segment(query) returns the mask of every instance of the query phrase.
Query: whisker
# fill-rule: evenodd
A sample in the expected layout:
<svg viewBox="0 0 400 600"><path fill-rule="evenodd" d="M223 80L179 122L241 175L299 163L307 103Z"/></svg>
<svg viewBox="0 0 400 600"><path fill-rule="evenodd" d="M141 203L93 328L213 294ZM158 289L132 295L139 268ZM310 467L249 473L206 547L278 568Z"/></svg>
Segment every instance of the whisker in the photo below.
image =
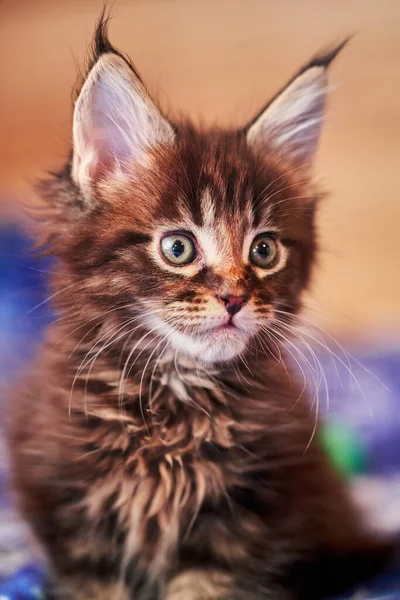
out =
<svg viewBox="0 0 400 600"><path fill-rule="evenodd" d="M278 321L277 324L296 337L300 341L302 342L309 352L312 357L314 364L319 376L318 387L323 381L325 391L327 406L328 411L330 407L330 398L329 389L325 372L320 361L311 346L304 339L294 327L280 321Z"/></svg>
<svg viewBox="0 0 400 600"><path fill-rule="evenodd" d="M30 309L19 318L18 322L29 315L42 306L49 302L54 298L58 296L67 290L77 285L77 281L55 292L35 306Z"/></svg>
<svg viewBox="0 0 400 600"><path fill-rule="evenodd" d="M307 379L304 371L301 365L291 350L289 350L280 337L275 337L272 328L265 331L267 334L280 341L287 352L291 356L298 366L303 378L303 387L299 396L290 410L292 411L297 405L300 401L304 394L307 386ZM285 361L281 362L285 365L285 369L288 375L290 383L292 378L290 378L286 368ZM279 333L276 334L279 336Z"/></svg>
<svg viewBox="0 0 400 600"><path fill-rule="evenodd" d="M344 348L331 336L325 332L325 334L333 340L340 348L347 360L347 363L339 356L328 346L326 342L322 341L314 336L308 331L305 329L301 332L311 339L319 346L325 350L334 358L340 363L349 374L351 379L356 385L364 400L372 418L374 418L373 414L372 409L364 392L358 380L354 374L352 370L351 365L348 354ZM374 374L367 369L363 367L362 363L357 361L360 367L364 369L368 373L373 376ZM384 384L378 379L380 378L375 377L383 386ZM387 390L386 386L384 386Z"/></svg>
<svg viewBox="0 0 400 600"><path fill-rule="evenodd" d="M110 313L116 311L133 306L132 303L128 303L130 304L126 304L119 306L117 306L113 308L103 312L90 319L89 319L82 324L71 331L62 338L55 343L56 346L63 342L66 339L74 333L83 327L96 320L101 318Z"/></svg>
<svg viewBox="0 0 400 600"><path fill-rule="evenodd" d="M71 416L72 404L72 396L74 387L77 380L85 367L94 359L106 348L110 346L111 344L127 334L126 332L120 336L116 338L115 337L118 333L126 327L133 322L133 320L129 320L119 327L115 326L111 331L117 330L112 336L108 338L107 342L102 347L95 355L95 356L89 359L87 358L100 341L110 332L108 332L99 339L89 350L85 355L76 372L71 386L69 402L69 413Z"/></svg>
<svg viewBox="0 0 400 600"><path fill-rule="evenodd" d="M303 185L309 184L309 180L304 180L302 181L293 183L285 186L276 190L271 194L266 196L259 202L258 203L257 208L266 204L273 198L279 194L280 194L290 189L291 189L302 186ZM307 197L311 197L311 194L308 196Z"/></svg>
<svg viewBox="0 0 400 600"><path fill-rule="evenodd" d="M152 398L153 382L157 368L160 362L162 357L164 354L170 343L170 339L167 339L166 345L160 353L156 360L150 377L149 391L149 395L148 402L150 411L152 407ZM168 338L166 336L164 339Z"/></svg>
<svg viewBox="0 0 400 600"><path fill-rule="evenodd" d="M302 165L290 169L285 171L271 181L262 191L257 198L257 199L261 196L262 196L275 184L282 179L295 172L297 172L300 170L304 170L304 166Z"/></svg>
<svg viewBox="0 0 400 600"><path fill-rule="evenodd" d="M139 405L143 421L147 431L149 438L150 434L147 424L143 407L142 396L142 387L145 374L147 368L154 354L165 339L165 337L163 337L150 354L146 363L143 369L140 381L139 390ZM153 342L159 335L151 341Z"/></svg>

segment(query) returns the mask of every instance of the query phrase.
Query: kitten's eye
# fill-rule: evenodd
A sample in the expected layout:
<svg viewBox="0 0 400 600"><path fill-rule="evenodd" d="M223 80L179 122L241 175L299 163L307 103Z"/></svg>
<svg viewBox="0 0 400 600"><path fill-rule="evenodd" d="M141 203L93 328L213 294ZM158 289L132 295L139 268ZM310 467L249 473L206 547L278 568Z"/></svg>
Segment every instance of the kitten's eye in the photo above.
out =
<svg viewBox="0 0 400 600"><path fill-rule="evenodd" d="M278 245L273 235L265 233L267 234L262 234L256 237L252 243L250 249L250 261L255 265L260 268L266 269L271 268L276 265L279 255Z"/></svg>
<svg viewBox="0 0 400 600"><path fill-rule="evenodd" d="M161 239L161 249L162 253L169 263L179 266L191 263L196 257L196 250L195 245L191 238L183 234L170 234Z"/></svg>

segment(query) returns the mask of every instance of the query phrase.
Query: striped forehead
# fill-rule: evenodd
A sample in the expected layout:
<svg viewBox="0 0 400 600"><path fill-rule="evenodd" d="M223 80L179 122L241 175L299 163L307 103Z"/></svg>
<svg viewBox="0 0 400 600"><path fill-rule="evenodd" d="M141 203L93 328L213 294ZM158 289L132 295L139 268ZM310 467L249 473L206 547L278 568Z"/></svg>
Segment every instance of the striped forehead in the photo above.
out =
<svg viewBox="0 0 400 600"><path fill-rule="evenodd" d="M193 232L205 256L207 264L211 266L224 266L224 268L235 265L242 255L243 242L247 231L252 228L253 220L252 208L250 202L243 202L241 206L232 211L228 214L219 206L210 189L206 189L202 194L200 198L201 224L193 226Z"/></svg>

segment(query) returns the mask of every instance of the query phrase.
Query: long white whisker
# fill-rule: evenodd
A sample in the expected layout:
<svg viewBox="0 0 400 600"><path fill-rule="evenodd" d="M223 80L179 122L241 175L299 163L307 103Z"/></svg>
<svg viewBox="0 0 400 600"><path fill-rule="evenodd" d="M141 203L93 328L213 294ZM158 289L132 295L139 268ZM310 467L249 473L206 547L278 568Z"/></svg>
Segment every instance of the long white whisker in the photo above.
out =
<svg viewBox="0 0 400 600"><path fill-rule="evenodd" d="M283 327L287 331L293 335L302 342L312 356L315 366L319 374L318 387L323 381L326 396L327 410L329 410L330 406L330 398L329 389L325 372L322 366L320 361L312 348L304 339L299 332L295 327L282 322L278 321L278 326Z"/></svg>
<svg viewBox="0 0 400 600"><path fill-rule="evenodd" d="M165 347L162 350L156 360L150 377L149 391L149 395L148 402L150 411L152 408L152 400L153 382L157 368L160 362L162 357L167 349L170 343L170 341L167 336L163 339L167 339Z"/></svg>
<svg viewBox="0 0 400 600"><path fill-rule="evenodd" d="M100 319L109 313L121 310L124 308L131 307L132 303L126 305L118 306L103 312L90 319L86 320L83 324L75 328L55 343L56 346L63 342L66 339L74 333L83 327L96 320ZM95 328L91 328L88 333L94 329Z"/></svg>
<svg viewBox="0 0 400 600"><path fill-rule="evenodd" d="M304 170L304 166L302 165L303 166L298 166L290 169L281 174L272 180L262 191L257 198L257 202L260 197L265 195L268 190L279 181L291 174L300 170Z"/></svg>
<svg viewBox="0 0 400 600"><path fill-rule="evenodd" d="M364 392L358 380L355 376L350 366L343 361L326 343L320 340L304 329L302 333L314 341L317 345L321 347L333 356L346 370L349 374L352 380L356 385L363 398L370 413L372 418L374 418L373 414L372 409Z"/></svg>
<svg viewBox="0 0 400 600"><path fill-rule="evenodd" d="M69 402L69 413L71 416L72 404L72 400L73 390L76 382L85 367L94 359L106 348L113 343L120 339L126 335L131 332L126 332L120 336L116 338L115 337L118 333L126 327L130 325L135 320L129 320L119 327L117 326L111 329L111 331L103 335L89 350L85 355L78 368L76 372L71 386ZM87 358L100 341L108 334L115 330L116 328L117 330L112 336L108 338L106 342L95 355L95 356L89 359Z"/></svg>
<svg viewBox="0 0 400 600"><path fill-rule="evenodd" d="M33 312L45 304L49 302L54 298L58 296L67 290L75 286L77 286L77 282L75 282L57 291L35 306L30 309L20 317L19 321L20 320L26 317Z"/></svg>
<svg viewBox="0 0 400 600"><path fill-rule="evenodd" d="M307 386L307 378L303 369L300 363L296 357L290 349L286 346L282 340L283 336L278 332L277 332L271 328L267 329L263 328L266 333L274 338L276 340L277 338L296 363L298 366L303 378L303 387L299 396L291 408L291 412L295 408L300 401L304 394ZM279 337L274 337L276 332L276 334ZM285 365L285 361L283 360L283 364ZM291 381L290 378L289 376L289 381ZM285 368L286 370L286 365Z"/></svg>

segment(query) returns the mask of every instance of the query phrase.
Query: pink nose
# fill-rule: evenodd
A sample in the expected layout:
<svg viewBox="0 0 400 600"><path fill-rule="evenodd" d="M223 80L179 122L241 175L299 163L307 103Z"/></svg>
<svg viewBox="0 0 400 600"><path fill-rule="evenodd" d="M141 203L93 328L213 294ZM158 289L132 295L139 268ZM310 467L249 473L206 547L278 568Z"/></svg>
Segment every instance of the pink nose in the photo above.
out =
<svg viewBox="0 0 400 600"><path fill-rule="evenodd" d="M239 312L247 300L246 296L225 295L219 297L221 301L223 301L225 305L226 309L230 316L232 316Z"/></svg>

